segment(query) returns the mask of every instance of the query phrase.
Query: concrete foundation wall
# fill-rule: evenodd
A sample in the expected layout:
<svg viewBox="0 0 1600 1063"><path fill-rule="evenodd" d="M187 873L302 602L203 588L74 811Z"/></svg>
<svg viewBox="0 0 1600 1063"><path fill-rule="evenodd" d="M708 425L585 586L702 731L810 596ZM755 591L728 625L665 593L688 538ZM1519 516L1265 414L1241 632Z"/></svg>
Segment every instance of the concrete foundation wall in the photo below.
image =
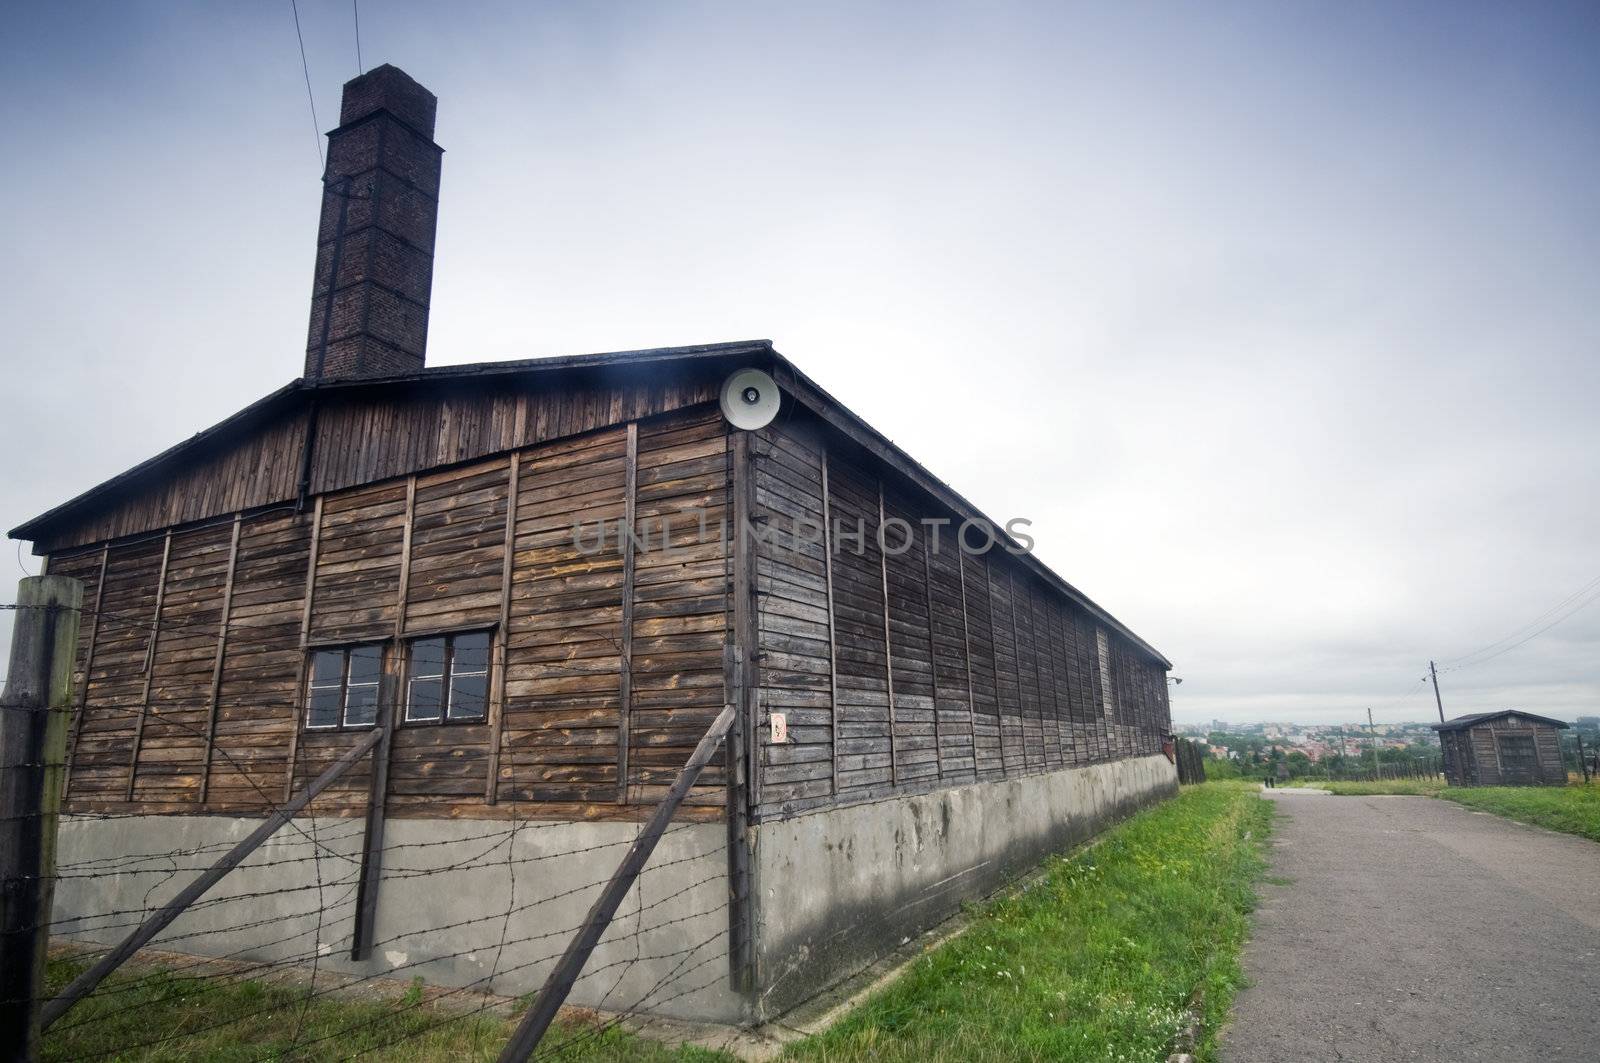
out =
<svg viewBox="0 0 1600 1063"><path fill-rule="evenodd" d="M390 819L372 959L358 963L348 960L363 830L362 819L316 817L285 827L154 942L156 949L269 964L297 962L345 973L407 979L514 995L536 990L640 829L636 823L562 823ZM570 1003L620 1011L636 1008L683 1018L736 1022L744 1017L744 999L729 987L726 828L718 823L676 825L667 833L569 998ZM58 936L111 945L262 821L248 817L155 816L67 817L62 822L53 932Z"/></svg>
<svg viewBox="0 0 1600 1063"><path fill-rule="evenodd" d="M1178 790L1176 767L1161 754L808 813L759 826L755 858L757 1013L762 1019L776 1016L862 968L903 941L955 912L963 901L982 896L1038 864L1048 854L1082 842L1114 820Z"/></svg>

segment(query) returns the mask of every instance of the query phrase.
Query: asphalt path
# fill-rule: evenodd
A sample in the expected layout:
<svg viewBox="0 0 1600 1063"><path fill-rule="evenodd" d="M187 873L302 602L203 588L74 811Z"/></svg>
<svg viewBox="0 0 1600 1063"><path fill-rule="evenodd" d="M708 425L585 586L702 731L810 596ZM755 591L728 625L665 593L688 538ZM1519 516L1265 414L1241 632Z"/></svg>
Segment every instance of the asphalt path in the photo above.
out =
<svg viewBox="0 0 1600 1063"><path fill-rule="evenodd" d="M1251 985L1239 994L1221 1045L1224 1063L1297 1063L1301 1061L1476 1060L1511 1061L1600 1060L1600 844L1524 825L1442 800L1418 797L1351 797L1299 792L1288 788L1264 792L1278 804L1270 873L1243 961Z"/></svg>

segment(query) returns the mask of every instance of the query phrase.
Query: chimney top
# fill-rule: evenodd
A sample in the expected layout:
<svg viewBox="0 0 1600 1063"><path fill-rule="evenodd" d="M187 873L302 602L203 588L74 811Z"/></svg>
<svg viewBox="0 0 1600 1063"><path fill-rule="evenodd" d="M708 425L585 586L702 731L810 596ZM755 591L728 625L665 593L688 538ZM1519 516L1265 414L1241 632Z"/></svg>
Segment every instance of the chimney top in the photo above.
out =
<svg viewBox="0 0 1600 1063"><path fill-rule="evenodd" d="M399 69L385 63L344 84L340 126L328 134L304 378L313 381L383 376L411 372L424 368L442 151L432 139L437 98Z"/></svg>
<svg viewBox="0 0 1600 1063"><path fill-rule="evenodd" d="M382 64L345 83L340 116L340 126L346 126L377 111L386 111L427 138L433 138L437 98L403 71L391 64Z"/></svg>

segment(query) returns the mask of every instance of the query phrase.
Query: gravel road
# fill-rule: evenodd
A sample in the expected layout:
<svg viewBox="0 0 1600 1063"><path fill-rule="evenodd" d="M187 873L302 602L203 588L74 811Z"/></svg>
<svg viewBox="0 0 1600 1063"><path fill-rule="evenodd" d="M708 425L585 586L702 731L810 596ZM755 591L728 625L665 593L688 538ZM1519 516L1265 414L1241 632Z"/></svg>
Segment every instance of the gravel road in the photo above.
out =
<svg viewBox="0 0 1600 1063"><path fill-rule="evenodd" d="M1243 963L1252 985L1240 994L1222 1044L1224 1063L1299 1063L1303 1061L1476 1060L1513 1061L1600 1060L1600 844L1523 825L1441 800L1416 797L1339 797L1282 789L1266 793L1278 806L1270 875Z"/></svg>

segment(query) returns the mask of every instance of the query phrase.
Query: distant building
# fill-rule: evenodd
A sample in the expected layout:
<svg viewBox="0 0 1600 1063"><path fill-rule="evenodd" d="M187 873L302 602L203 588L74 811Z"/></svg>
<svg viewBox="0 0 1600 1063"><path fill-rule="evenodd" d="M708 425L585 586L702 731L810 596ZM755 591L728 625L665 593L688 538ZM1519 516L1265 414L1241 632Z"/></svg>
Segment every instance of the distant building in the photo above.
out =
<svg viewBox="0 0 1600 1063"><path fill-rule="evenodd" d="M1530 785L1564 785L1567 779L1559 745L1559 730L1570 726L1565 722L1514 710L1463 716L1431 727L1439 733L1443 754L1443 765L1448 784L1458 786Z"/></svg>

